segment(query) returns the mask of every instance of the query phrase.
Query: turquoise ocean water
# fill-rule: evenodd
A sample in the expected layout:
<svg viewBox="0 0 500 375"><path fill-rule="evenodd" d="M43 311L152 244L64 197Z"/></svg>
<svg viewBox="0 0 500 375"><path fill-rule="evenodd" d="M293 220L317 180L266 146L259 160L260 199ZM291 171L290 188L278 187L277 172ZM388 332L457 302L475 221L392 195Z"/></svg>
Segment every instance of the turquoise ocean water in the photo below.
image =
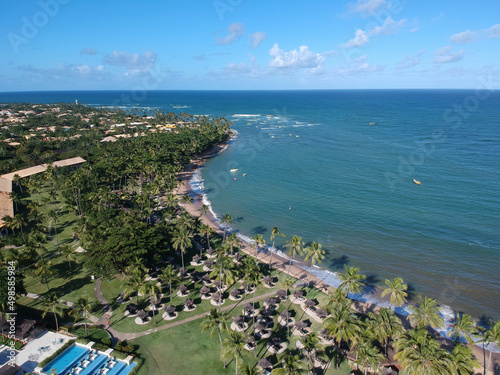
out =
<svg viewBox="0 0 500 375"><path fill-rule="evenodd" d="M126 92L78 92L0 93L0 101L77 102L92 105L117 105L126 109L134 107L227 117L232 120L237 134L223 153L207 162L196 178L195 187L203 186L206 199L219 217L228 212L236 218L232 228L247 238L261 232L269 243L270 229L276 225L289 238L296 233L307 243L319 241L327 251L327 258L321 266L334 273L315 271L334 285L336 271L341 271L344 263L358 267L375 284L382 284L385 279L401 275L415 291L438 299L443 306L478 317L500 319L500 92L465 90L333 90L329 91L254 91L247 92L163 91L148 92L141 96Z"/></svg>

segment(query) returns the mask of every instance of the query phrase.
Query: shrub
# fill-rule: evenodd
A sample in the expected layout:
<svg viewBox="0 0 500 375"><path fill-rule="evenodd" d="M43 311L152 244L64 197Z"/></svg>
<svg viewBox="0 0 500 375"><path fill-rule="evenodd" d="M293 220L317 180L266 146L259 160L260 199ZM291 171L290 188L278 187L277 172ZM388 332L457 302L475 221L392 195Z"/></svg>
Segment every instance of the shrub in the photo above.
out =
<svg viewBox="0 0 500 375"><path fill-rule="evenodd" d="M94 349L96 349L101 351L105 351L110 348L108 347L110 346L107 346L101 343L95 342L92 347Z"/></svg>

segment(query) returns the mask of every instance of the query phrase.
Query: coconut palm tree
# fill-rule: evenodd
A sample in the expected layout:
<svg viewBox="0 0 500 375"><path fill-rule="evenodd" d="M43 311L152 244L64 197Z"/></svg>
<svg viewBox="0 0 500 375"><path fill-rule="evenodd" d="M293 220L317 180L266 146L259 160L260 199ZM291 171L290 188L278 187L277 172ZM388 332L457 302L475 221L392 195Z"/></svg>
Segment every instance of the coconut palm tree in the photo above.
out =
<svg viewBox="0 0 500 375"><path fill-rule="evenodd" d="M257 259L258 254L258 250L260 246L265 246L266 244L266 242L262 234L258 234L250 239L254 240L255 252L255 259Z"/></svg>
<svg viewBox="0 0 500 375"><path fill-rule="evenodd" d="M485 374L488 372L491 364L491 360L493 348L493 344L497 344L500 345L500 320L495 323L490 322L490 328L484 331L483 337L480 341L486 344L486 346L490 345L489 353L489 357L488 362L486 367L485 365Z"/></svg>
<svg viewBox="0 0 500 375"><path fill-rule="evenodd" d="M370 312L368 315L370 319L369 324L372 332L374 336L384 347L386 356L388 355L388 345L390 337L397 338L403 331L402 322L394 313L392 309L381 308L378 314Z"/></svg>
<svg viewBox="0 0 500 375"><path fill-rule="evenodd" d="M385 283L387 287L382 292L381 296L383 297L390 293L390 303L391 309L394 303L395 307L401 306L407 302L408 293L407 293L408 285L404 283L404 279L400 277L396 277L391 280L386 279Z"/></svg>
<svg viewBox="0 0 500 375"><path fill-rule="evenodd" d="M124 299L128 298L132 293L136 292L136 303L139 304L138 298L139 296L140 290L142 286L144 283L144 274L137 272L128 277L126 281L123 286L123 290L125 294Z"/></svg>
<svg viewBox="0 0 500 375"><path fill-rule="evenodd" d="M357 354L357 359L355 362L359 368L363 369L365 375L367 374L369 368L373 369L375 373L382 373L379 367L380 363L384 360L384 356L380 353L376 346L374 346L372 340L362 340L359 346Z"/></svg>
<svg viewBox="0 0 500 375"><path fill-rule="evenodd" d="M451 363L450 354L444 349L440 345L434 338L433 339L425 328L415 329L409 330L398 339L394 344L394 348L396 352L395 359L399 361L403 368L401 373L405 375L448 374Z"/></svg>
<svg viewBox="0 0 500 375"><path fill-rule="evenodd" d="M338 276L341 281L341 283L338 288L339 289L345 292L346 296L350 293L360 293L365 284L361 281L367 278L365 277L367 276L359 274L359 269L355 267L351 266L345 265L345 274L339 273Z"/></svg>
<svg viewBox="0 0 500 375"><path fill-rule="evenodd" d="M303 352L306 358L307 367L308 373L313 366L314 368L314 358L322 358L325 352L325 348L320 342L317 332L311 332L304 337L302 341L304 347Z"/></svg>
<svg viewBox="0 0 500 375"><path fill-rule="evenodd" d="M43 259L35 263L35 267L34 274L35 276L41 284L46 284L48 291L50 290L49 283L49 279L54 273L53 269L52 268L52 262Z"/></svg>
<svg viewBox="0 0 500 375"><path fill-rule="evenodd" d="M274 369L271 373L271 375L304 375L308 373L307 369L305 368L298 355L286 354L282 357L283 368Z"/></svg>
<svg viewBox="0 0 500 375"><path fill-rule="evenodd" d="M422 328L426 328L430 326L435 329L439 327L443 326L444 322L443 318L439 314L439 309L436 300L425 296L423 299L420 295L419 297L418 306L411 306L410 309L411 312L409 316L411 322L413 326L418 329Z"/></svg>
<svg viewBox="0 0 500 375"><path fill-rule="evenodd" d="M184 255L186 251L191 245L191 240L187 231L183 230L176 230L173 235L173 237L172 246L175 250L180 251L182 263L182 268L185 268L184 263Z"/></svg>
<svg viewBox="0 0 500 375"><path fill-rule="evenodd" d="M453 329L449 332L449 336L457 344L462 336L467 340L470 345L474 342L474 338L478 333L476 322L467 314L459 313L456 318L457 319L453 325Z"/></svg>
<svg viewBox="0 0 500 375"><path fill-rule="evenodd" d="M332 337L339 348L343 340L345 341L350 349L355 344L362 335L362 323L357 316L350 312L350 307L338 305L334 308L329 310L330 316L323 321L323 326L329 333L330 337Z"/></svg>
<svg viewBox="0 0 500 375"><path fill-rule="evenodd" d="M26 244L26 240L24 234L23 228L26 224L22 215L20 214L16 214L11 222L12 228L20 229L24 243Z"/></svg>
<svg viewBox="0 0 500 375"><path fill-rule="evenodd" d="M172 301L172 285L180 281L178 274L173 265L167 265L162 271L162 273L160 277L161 281L169 286L169 297L170 297L169 301Z"/></svg>
<svg viewBox="0 0 500 375"><path fill-rule="evenodd" d="M298 256L296 255L301 255L303 254L303 250L304 242L303 242L301 237L294 235L291 240L286 242L284 246L285 247L289 249L287 253L288 256L290 257L288 273L290 277L291 271L292 260L296 258Z"/></svg>
<svg viewBox="0 0 500 375"><path fill-rule="evenodd" d="M225 241L227 228L229 224L234 224L233 219L234 221L234 217L231 216L230 213L226 213L221 220L221 223L224 224L224 230L223 237L223 241Z"/></svg>
<svg viewBox="0 0 500 375"><path fill-rule="evenodd" d="M200 234L206 236L209 249L211 249L210 239L210 235L214 232L212 228L209 225L203 224L200 229ZM200 254L201 256L201 253Z"/></svg>
<svg viewBox="0 0 500 375"><path fill-rule="evenodd" d="M272 249L269 264L269 270L271 269L273 252L274 252L275 248L275 240L277 236L281 237L285 237L285 235L283 233L279 232L278 228L276 226L272 228L270 239L272 242Z"/></svg>
<svg viewBox="0 0 500 375"><path fill-rule="evenodd" d="M455 345L450 355L451 361L451 367L450 371L452 374L463 375L468 375L474 373L474 369L480 367L478 362L474 355L472 347L460 343Z"/></svg>
<svg viewBox="0 0 500 375"><path fill-rule="evenodd" d="M70 270L71 272L72 268L71 263L72 261L76 262L76 258L74 249L73 249L70 245L66 244L62 246L61 251L63 256L67 259Z"/></svg>
<svg viewBox="0 0 500 375"><path fill-rule="evenodd" d="M238 360L242 359L242 351L244 347L245 343L243 334L239 332L231 332L229 336L223 341L223 345L221 353L221 359L225 360L235 358L235 367L236 375L238 375L238 371L239 367Z"/></svg>
<svg viewBox="0 0 500 375"><path fill-rule="evenodd" d="M225 331L229 332L228 319L228 315L219 313L216 309L212 309L208 315L204 319L201 324L202 332L209 331L211 336L213 336L217 332L222 353L223 348L223 344L222 340L221 331ZM226 367L225 360L224 358L224 367Z"/></svg>
<svg viewBox="0 0 500 375"><path fill-rule="evenodd" d="M75 316L75 322L81 316L83 316L84 320L85 332L85 336L89 335L88 334L87 327L87 320L91 313L93 306L88 297L80 297L73 306L73 308L69 313L69 315L74 316Z"/></svg>
<svg viewBox="0 0 500 375"><path fill-rule="evenodd" d="M158 300L157 296L161 293L161 288L158 284L157 281L151 280L148 281L144 282L141 286L139 290L141 294L146 295L144 296L149 295L151 303L152 303L152 310L154 323L156 326L155 312L156 308L155 305L157 304Z"/></svg>
<svg viewBox="0 0 500 375"><path fill-rule="evenodd" d="M239 370L241 375L261 375L263 374L263 370L259 367L254 365L255 366L250 366L250 365L246 363L242 363L240 366L240 370Z"/></svg>
<svg viewBox="0 0 500 375"><path fill-rule="evenodd" d="M63 305L54 292L50 292L43 300L43 304L45 308L44 312L41 314L43 319L49 313L53 313L56 325L56 331L58 331L59 326L57 316L58 314L61 318L64 317L64 311L67 306Z"/></svg>
<svg viewBox="0 0 500 375"><path fill-rule="evenodd" d="M315 264L321 264L322 262L325 258L325 250L322 249L322 245L321 244L314 241L313 240L312 244L305 249L305 261L310 261L310 266L309 264L308 270ZM310 287L310 282L309 285Z"/></svg>

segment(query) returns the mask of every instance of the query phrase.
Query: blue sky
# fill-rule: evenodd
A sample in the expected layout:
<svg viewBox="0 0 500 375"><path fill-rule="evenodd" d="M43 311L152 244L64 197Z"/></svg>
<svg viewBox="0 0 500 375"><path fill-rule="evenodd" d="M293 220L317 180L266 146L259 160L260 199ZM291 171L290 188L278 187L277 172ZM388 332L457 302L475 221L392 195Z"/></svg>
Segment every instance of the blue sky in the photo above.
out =
<svg viewBox="0 0 500 375"><path fill-rule="evenodd" d="M0 91L115 89L302 89L389 88L476 88L482 79L497 80L500 74L500 1L496 0L407 0L316 0L309 3L297 0L147 0L142 2L135 0L23 0L4 3L0 28Z"/></svg>

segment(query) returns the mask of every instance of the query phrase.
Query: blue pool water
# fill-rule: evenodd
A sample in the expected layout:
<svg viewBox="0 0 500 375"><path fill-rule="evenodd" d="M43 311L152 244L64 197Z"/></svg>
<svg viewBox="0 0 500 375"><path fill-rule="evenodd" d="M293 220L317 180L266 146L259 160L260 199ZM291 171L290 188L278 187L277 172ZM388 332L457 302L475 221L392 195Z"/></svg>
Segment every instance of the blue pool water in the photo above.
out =
<svg viewBox="0 0 500 375"><path fill-rule="evenodd" d="M43 369L43 373L49 374L52 369L57 369L57 374L62 375L71 374L72 367L80 366L80 362L86 359L90 351L89 349L74 344ZM129 373L136 364L134 363L127 365L125 362L113 359L116 363L112 368L108 365L107 361L111 358L103 354L98 354L96 358L87 365L87 367L81 367L83 368L79 375L89 375L98 374L101 368L106 367L108 368L107 375L125 375Z"/></svg>

